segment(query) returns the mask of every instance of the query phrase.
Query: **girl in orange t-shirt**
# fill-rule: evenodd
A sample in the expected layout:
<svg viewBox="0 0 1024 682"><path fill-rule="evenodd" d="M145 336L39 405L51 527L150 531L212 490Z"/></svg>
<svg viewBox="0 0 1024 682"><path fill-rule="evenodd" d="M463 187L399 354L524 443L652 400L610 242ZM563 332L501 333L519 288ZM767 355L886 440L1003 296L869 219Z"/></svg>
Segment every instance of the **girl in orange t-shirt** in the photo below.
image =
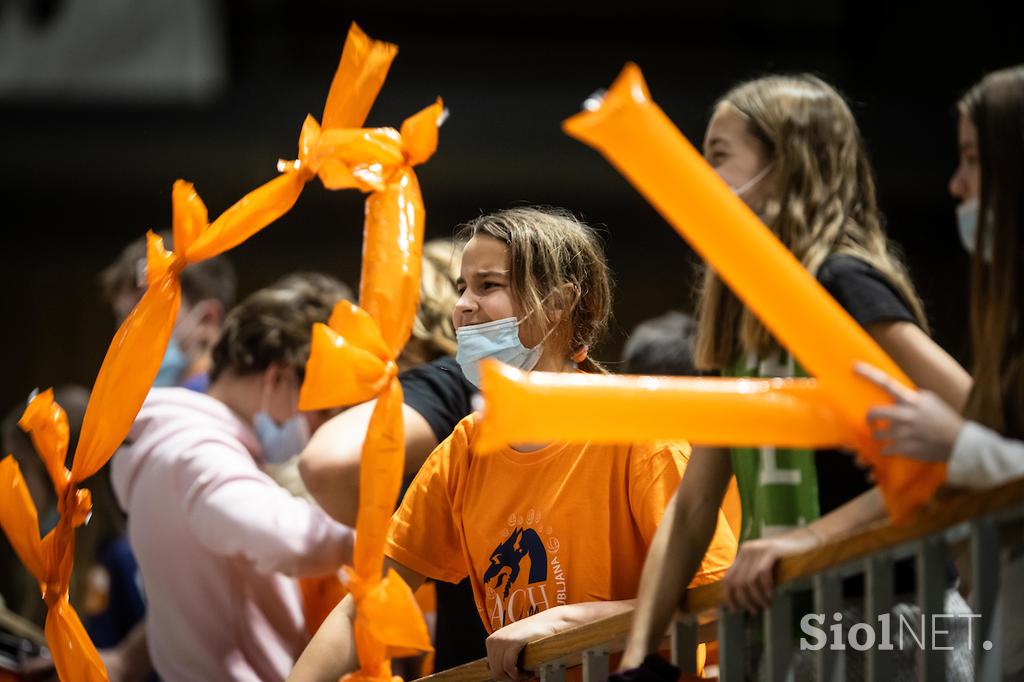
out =
<svg viewBox="0 0 1024 682"><path fill-rule="evenodd" d="M390 563L415 590L427 577L454 583L469 576L482 622L491 634L486 645L492 674L499 680L522 678L516 659L526 642L631 608L645 556L663 512L680 480L691 450L687 444L666 442L602 445L583 443L517 444L486 454L476 452L478 414L464 419L423 465L393 519L386 550ZM516 208L480 217L465 226L466 243L458 286L461 295L453 314L459 345L457 358L468 380L479 384L479 361L493 357L525 370L604 372L587 354L604 331L611 306L611 285L603 251L594 231L567 213L548 209ZM331 615L294 668L292 680L334 679L357 666L351 634L354 606L346 600ZM717 530L692 584L702 584L722 578L732 561L737 543L720 511Z"/></svg>

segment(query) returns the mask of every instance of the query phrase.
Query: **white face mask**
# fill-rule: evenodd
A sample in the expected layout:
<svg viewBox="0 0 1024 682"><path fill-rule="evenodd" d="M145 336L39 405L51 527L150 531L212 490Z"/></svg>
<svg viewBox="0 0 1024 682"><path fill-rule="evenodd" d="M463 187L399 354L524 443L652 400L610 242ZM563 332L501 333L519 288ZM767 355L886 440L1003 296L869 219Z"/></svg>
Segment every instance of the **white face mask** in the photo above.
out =
<svg viewBox="0 0 1024 682"><path fill-rule="evenodd" d="M531 370L539 361L541 354L541 344L529 349L524 346L519 337L519 321L513 316L486 323L456 328L458 347L456 359L468 381L479 388L480 384L480 375L479 362L485 359L492 358L522 370Z"/></svg>
<svg viewBox="0 0 1024 682"><path fill-rule="evenodd" d="M978 239L978 228L980 205L979 199L969 199L958 205L956 209L958 229L962 244L968 253L974 254L977 249ZM982 255L985 261L992 262L992 248L990 236ZM991 228L988 233L991 234Z"/></svg>

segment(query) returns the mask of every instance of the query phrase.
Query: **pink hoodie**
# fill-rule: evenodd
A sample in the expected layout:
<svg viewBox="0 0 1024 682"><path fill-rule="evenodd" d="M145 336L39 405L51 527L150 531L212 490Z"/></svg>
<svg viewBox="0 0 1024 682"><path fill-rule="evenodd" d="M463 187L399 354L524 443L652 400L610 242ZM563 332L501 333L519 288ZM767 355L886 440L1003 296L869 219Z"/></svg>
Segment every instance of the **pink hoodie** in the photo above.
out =
<svg viewBox="0 0 1024 682"><path fill-rule="evenodd" d="M261 449L251 427L217 399L181 388L152 389L130 433L128 444L112 460L112 480L116 495L128 514L129 538L141 570L148 604L146 619L148 645L157 673L168 682L203 680L283 680L308 641L296 577L326 574L351 561L354 531L330 519L322 510L288 494L260 469Z"/></svg>

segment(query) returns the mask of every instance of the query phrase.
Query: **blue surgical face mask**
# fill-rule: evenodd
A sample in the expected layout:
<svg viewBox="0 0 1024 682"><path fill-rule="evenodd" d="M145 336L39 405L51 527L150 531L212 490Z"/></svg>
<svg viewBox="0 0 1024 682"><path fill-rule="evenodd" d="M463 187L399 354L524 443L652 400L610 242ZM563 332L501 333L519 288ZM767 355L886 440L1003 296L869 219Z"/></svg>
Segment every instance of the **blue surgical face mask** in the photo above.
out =
<svg viewBox="0 0 1024 682"><path fill-rule="evenodd" d="M533 348L525 348L519 337L519 321L514 317L509 317L482 324L464 326L456 329L458 347L456 358L467 380L475 386L480 387L480 361L491 358L522 370L531 370L537 363L541 355L541 343Z"/></svg>
<svg viewBox="0 0 1024 682"><path fill-rule="evenodd" d="M264 460L269 463L278 464L285 462L302 452L310 438L309 427L305 416L300 413L279 425L264 410L255 415L253 424L256 435L262 447Z"/></svg>
<svg viewBox="0 0 1024 682"><path fill-rule="evenodd" d="M172 387L177 386L190 366L190 361L177 339L172 337L169 343L156 377L153 383L153 387Z"/></svg>

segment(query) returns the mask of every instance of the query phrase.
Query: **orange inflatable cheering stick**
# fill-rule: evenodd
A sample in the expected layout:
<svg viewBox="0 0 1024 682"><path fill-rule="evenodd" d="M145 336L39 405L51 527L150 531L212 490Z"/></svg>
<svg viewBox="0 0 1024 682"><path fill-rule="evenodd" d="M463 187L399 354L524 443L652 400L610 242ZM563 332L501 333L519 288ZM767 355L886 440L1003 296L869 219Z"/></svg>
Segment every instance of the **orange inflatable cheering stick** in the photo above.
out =
<svg viewBox="0 0 1024 682"><path fill-rule="evenodd" d="M525 372L490 360L482 367L482 381L485 398L485 418L481 423L479 447L486 452L507 443L559 440L620 443L626 440L688 440L707 445L755 447L769 442L781 447L854 447L858 434L832 410L814 379L729 379Z"/></svg>
<svg viewBox="0 0 1024 682"><path fill-rule="evenodd" d="M300 409L309 410L349 405L377 398L363 447L354 567L344 569L356 604L355 634L361 669L349 679L391 680L390 657L432 650L423 618L411 590L394 571L382 576L384 541L401 483L404 461L404 437L401 387L397 379L397 357L411 333L419 298L424 216L422 198L413 166L425 162L435 152L443 109L440 100L405 121L400 129L329 130L320 135L320 145L329 162L320 165L326 187L356 187L367 192L359 307L345 300L337 305L327 325L314 325L309 363L300 396Z"/></svg>

